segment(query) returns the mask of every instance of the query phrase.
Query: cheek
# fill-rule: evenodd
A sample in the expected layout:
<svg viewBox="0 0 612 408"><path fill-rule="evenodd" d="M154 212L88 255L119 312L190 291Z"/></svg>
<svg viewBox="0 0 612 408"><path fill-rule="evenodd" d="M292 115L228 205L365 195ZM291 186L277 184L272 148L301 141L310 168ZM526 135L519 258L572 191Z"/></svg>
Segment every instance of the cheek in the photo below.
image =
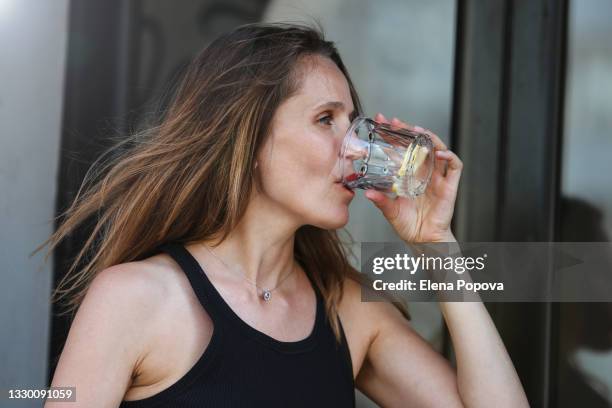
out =
<svg viewBox="0 0 612 408"><path fill-rule="evenodd" d="M332 174L334 167L337 163L338 149L335 142L332 138L326 138L316 134L297 137L287 141L283 146L278 146L276 157L278 158L277 163L272 165L276 170L277 176L292 180L294 183L301 179L304 184L300 187L305 188L319 184L329 184L333 179Z"/></svg>
<svg viewBox="0 0 612 408"><path fill-rule="evenodd" d="M333 136L330 131L330 134L319 135L315 136L301 144L297 148L302 159L301 163L304 168L308 169L310 174L325 177L329 181L329 177L337 163L340 148L338 138Z"/></svg>
<svg viewBox="0 0 612 408"><path fill-rule="evenodd" d="M293 207L301 203L295 202L297 196L304 206L312 200L326 200L326 196L333 195L334 186L333 181L338 178L337 172L338 158L341 141L339 136L330 131L313 129L309 131L297 130L291 131L287 130L267 142L262 151L260 168L264 189L269 196L277 201L284 202Z"/></svg>

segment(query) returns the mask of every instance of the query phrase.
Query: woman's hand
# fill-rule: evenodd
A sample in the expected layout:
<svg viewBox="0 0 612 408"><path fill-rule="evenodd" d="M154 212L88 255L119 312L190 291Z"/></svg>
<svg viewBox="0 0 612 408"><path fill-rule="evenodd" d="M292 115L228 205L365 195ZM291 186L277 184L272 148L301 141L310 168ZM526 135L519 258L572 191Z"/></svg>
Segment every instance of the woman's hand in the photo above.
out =
<svg viewBox="0 0 612 408"><path fill-rule="evenodd" d="M390 122L379 112L374 119L379 122L427 133L431 138L434 144L435 164L430 183L423 194L415 199L399 196L392 199L382 192L370 189L365 191L365 196L377 206L401 238L407 242L451 242L456 240L450 228L459 182L463 164L456 154L449 150L439 137L430 131L416 126L412 126L395 118Z"/></svg>

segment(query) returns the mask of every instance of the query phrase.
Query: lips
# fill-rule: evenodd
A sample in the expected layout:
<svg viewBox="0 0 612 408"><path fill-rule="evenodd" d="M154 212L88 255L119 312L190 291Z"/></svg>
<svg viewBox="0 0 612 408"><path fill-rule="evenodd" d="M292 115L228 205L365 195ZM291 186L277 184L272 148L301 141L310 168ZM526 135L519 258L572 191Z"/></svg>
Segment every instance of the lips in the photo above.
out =
<svg viewBox="0 0 612 408"><path fill-rule="evenodd" d="M355 193L354 191L345 185L341 182L337 182L334 184L336 184L342 188L344 190L348 192L352 195L356 194Z"/></svg>
<svg viewBox="0 0 612 408"><path fill-rule="evenodd" d="M359 176L357 173L353 173L351 174L346 176L346 181L349 182L356 180L360 177Z"/></svg>
<svg viewBox="0 0 612 408"><path fill-rule="evenodd" d="M337 179L334 184L339 184L342 188L353 196L355 195L355 191L351 188L346 185L345 183L349 183L352 181L356 180L361 177L357 174L357 173L353 173L348 175L344 178L344 183L342 179Z"/></svg>
<svg viewBox="0 0 612 408"><path fill-rule="evenodd" d="M353 173L351 174L350 174L345 177L345 181L348 182L354 181L360 178L360 177L357 173ZM336 183L341 183L342 181L341 177L340 179L335 180Z"/></svg>

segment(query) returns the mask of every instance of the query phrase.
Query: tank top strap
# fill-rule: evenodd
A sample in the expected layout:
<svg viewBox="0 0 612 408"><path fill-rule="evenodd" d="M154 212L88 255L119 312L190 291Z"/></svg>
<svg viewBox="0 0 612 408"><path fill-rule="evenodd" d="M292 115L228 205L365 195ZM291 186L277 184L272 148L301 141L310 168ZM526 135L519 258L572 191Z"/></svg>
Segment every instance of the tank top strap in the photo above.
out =
<svg viewBox="0 0 612 408"><path fill-rule="evenodd" d="M224 299L210 280L201 266L189 251L179 242L170 242L157 247L162 251L167 252L180 266L187 276L200 302L215 323L220 323L227 328L239 330L256 340L279 351L286 353L298 353L305 352L315 347L324 329L326 316L324 299L314 281L308 276L314 291L316 300L315 321L311 333L306 338L293 342L286 342L275 339L248 324L238 315L234 311Z"/></svg>
<svg viewBox="0 0 612 408"><path fill-rule="evenodd" d="M198 299L207 312L215 323L219 323L223 320L224 312L218 298L218 294L212 283L198 262L184 246L183 244L176 242L169 242L158 246L159 250L165 252L173 258L179 265L186 275Z"/></svg>

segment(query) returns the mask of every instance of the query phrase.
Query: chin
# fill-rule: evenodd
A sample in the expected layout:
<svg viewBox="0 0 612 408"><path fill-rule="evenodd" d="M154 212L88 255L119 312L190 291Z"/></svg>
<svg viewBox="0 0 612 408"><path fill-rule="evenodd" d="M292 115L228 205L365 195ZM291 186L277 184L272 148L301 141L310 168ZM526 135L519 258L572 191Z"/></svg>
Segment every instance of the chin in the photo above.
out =
<svg viewBox="0 0 612 408"><path fill-rule="evenodd" d="M339 208L332 210L325 211L325 213L320 215L324 216L319 218L316 223L312 224L322 229L333 230L338 229L344 227L348 223L349 219L349 215L348 206L344 206L343 208Z"/></svg>

